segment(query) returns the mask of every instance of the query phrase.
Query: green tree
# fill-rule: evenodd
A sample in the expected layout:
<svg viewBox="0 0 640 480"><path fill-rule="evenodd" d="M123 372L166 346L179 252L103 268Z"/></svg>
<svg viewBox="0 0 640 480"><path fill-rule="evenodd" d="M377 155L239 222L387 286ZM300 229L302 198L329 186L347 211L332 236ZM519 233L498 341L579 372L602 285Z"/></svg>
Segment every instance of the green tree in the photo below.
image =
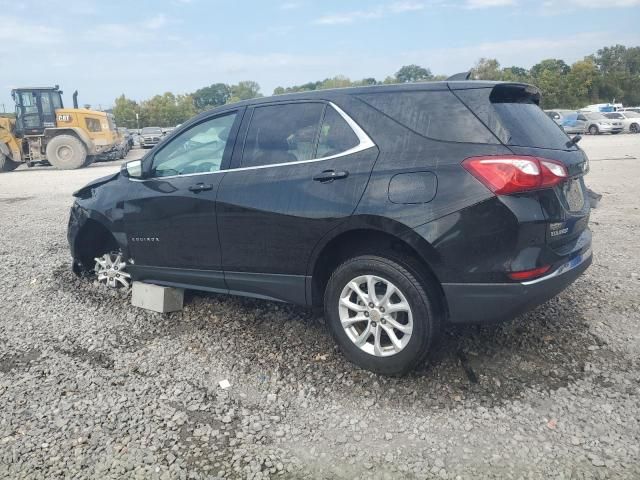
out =
<svg viewBox="0 0 640 480"><path fill-rule="evenodd" d="M226 104L231 95L231 88L227 85L223 83L216 83L209 86L198 89L192 95L195 107L198 111L202 111Z"/></svg>
<svg viewBox="0 0 640 480"><path fill-rule="evenodd" d="M136 115L139 111L138 103L133 100L126 98L123 93L120 97L116 98L114 107L113 108L113 112L115 119L117 125L129 128L137 128L137 124Z"/></svg>
<svg viewBox="0 0 640 480"><path fill-rule="evenodd" d="M472 70L472 78L479 80L502 80L502 74L499 62L495 59L484 58L480 58Z"/></svg>
<svg viewBox="0 0 640 480"><path fill-rule="evenodd" d="M260 97L262 96L260 92L260 87L258 83L254 81L246 80L248 81L241 81L237 84L230 87L231 94L226 103L233 103L244 100Z"/></svg>
<svg viewBox="0 0 640 480"><path fill-rule="evenodd" d="M425 81L432 80L433 76L430 70L426 68L413 64L410 65L402 66L395 74L396 81L399 83L404 83Z"/></svg>
<svg viewBox="0 0 640 480"><path fill-rule="evenodd" d="M182 123L197 113L193 104L193 99L191 95L176 95L170 92L167 92L162 95L157 95L148 100L142 102L140 106L141 126L158 126L163 127L174 126Z"/></svg>

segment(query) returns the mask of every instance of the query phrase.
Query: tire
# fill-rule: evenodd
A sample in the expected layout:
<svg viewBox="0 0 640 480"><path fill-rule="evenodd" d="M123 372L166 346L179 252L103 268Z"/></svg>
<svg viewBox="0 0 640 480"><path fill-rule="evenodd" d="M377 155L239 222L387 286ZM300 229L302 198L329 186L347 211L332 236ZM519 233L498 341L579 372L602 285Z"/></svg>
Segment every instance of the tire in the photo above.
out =
<svg viewBox="0 0 640 480"><path fill-rule="evenodd" d="M630 125L630 132L633 133L640 133L640 125L634 123Z"/></svg>
<svg viewBox="0 0 640 480"><path fill-rule="evenodd" d="M324 296L325 321L331 334L347 359L358 366L379 374L397 376L405 374L414 368L425 359L439 328L439 319L436 312L436 291L427 280L420 281L420 276L410 264L392 256L362 255L350 259L338 266L329 279ZM366 285L365 276L374 276L376 283L376 300L382 300L386 291L385 282L392 284L396 291L390 299L393 303L385 303L390 311L393 305L402 305L405 300L409 307L407 311L397 312L393 318L380 306L373 309L363 307L364 301L351 287L354 280L361 286ZM341 302L348 299L351 305L368 311L357 313ZM389 330L401 345L393 347ZM392 323L406 330L408 335L394 328ZM366 340L357 346L355 337ZM349 327L342 327L345 319L349 322ZM363 319L351 322L356 316ZM360 288L361 294L366 293Z"/></svg>
<svg viewBox="0 0 640 480"><path fill-rule="evenodd" d="M593 135L597 135L600 133L598 127L595 125L591 125L588 129L589 134Z"/></svg>
<svg viewBox="0 0 640 480"><path fill-rule="evenodd" d="M49 140L46 149L47 160L55 167L63 170L76 169L84 167L87 157L87 150L84 144L74 136L65 134L56 136Z"/></svg>
<svg viewBox="0 0 640 480"><path fill-rule="evenodd" d="M20 164L17 162L15 162L2 153L0 153L0 172L8 172L16 169Z"/></svg>

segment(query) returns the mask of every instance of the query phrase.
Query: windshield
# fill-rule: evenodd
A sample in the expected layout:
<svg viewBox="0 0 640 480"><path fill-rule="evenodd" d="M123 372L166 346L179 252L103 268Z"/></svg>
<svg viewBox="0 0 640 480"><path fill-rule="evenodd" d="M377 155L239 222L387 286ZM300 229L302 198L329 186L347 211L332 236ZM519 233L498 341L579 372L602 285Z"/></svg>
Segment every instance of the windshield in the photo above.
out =
<svg viewBox="0 0 640 480"><path fill-rule="evenodd" d="M613 119L620 119L624 118L621 114L617 113L609 113L605 115L607 116L606 117Z"/></svg>
<svg viewBox="0 0 640 480"><path fill-rule="evenodd" d="M142 129L141 133L144 134L162 134L162 132L161 128L157 127L146 127Z"/></svg>
<svg viewBox="0 0 640 480"><path fill-rule="evenodd" d="M591 112L593 113L586 113L585 115L588 119L593 120L597 120L606 119L606 117L601 113Z"/></svg>

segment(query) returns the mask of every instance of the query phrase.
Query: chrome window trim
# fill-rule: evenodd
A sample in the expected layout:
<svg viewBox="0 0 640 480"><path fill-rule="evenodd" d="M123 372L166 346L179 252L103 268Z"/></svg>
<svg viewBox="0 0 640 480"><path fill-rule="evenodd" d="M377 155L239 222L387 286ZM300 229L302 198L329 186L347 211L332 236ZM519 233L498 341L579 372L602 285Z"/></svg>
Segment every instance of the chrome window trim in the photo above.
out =
<svg viewBox="0 0 640 480"><path fill-rule="evenodd" d="M136 181L141 182L153 180L162 180L166 179L208 175L223 173L227 173L285 166L319 162L338 158L354 154L376 146L372 140L354 120L339 107L332 102L328 102L328 105L335 109L340 116L344 119L357 137L359 141L358 145L340 153L320 158L266 165L233 168L211 172L204 172L158 177L152 177L144 179L136 179L130 178L131 181Z"/></svg>

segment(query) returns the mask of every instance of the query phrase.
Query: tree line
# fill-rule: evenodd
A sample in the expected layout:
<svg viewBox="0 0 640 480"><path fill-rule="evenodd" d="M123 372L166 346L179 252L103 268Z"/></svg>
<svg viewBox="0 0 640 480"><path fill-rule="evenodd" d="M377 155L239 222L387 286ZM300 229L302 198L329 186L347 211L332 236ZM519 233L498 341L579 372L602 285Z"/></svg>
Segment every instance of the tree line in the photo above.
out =
<svg viewBox="0 0 640 480"><path fill-rule="evenodd" d="M567 108L576 109L592 103L618 102L627 105L640 105L640 47L626 47L622 45L606 47L570 65L560 59L545 59L528 69L516 66L502 67L496 59L480 58L471 71L472 78L479 80L497 80L530 83L542 89L542 108ZM182 123L197 113L226 104L262 96L259 84L254 81L242 81L236 84L215 83L189 94L175 94L168 92L140 102L127 98L124 94L117 98L113 110L118 125L133 128L148 126L172 126ZM274 88L273 95L332 88L444 80L448 75L434 75L429 68L416 65L407 65L400 68L396 73L381 80L371 77L355 80L341 75L299 85Z"/></svg>

